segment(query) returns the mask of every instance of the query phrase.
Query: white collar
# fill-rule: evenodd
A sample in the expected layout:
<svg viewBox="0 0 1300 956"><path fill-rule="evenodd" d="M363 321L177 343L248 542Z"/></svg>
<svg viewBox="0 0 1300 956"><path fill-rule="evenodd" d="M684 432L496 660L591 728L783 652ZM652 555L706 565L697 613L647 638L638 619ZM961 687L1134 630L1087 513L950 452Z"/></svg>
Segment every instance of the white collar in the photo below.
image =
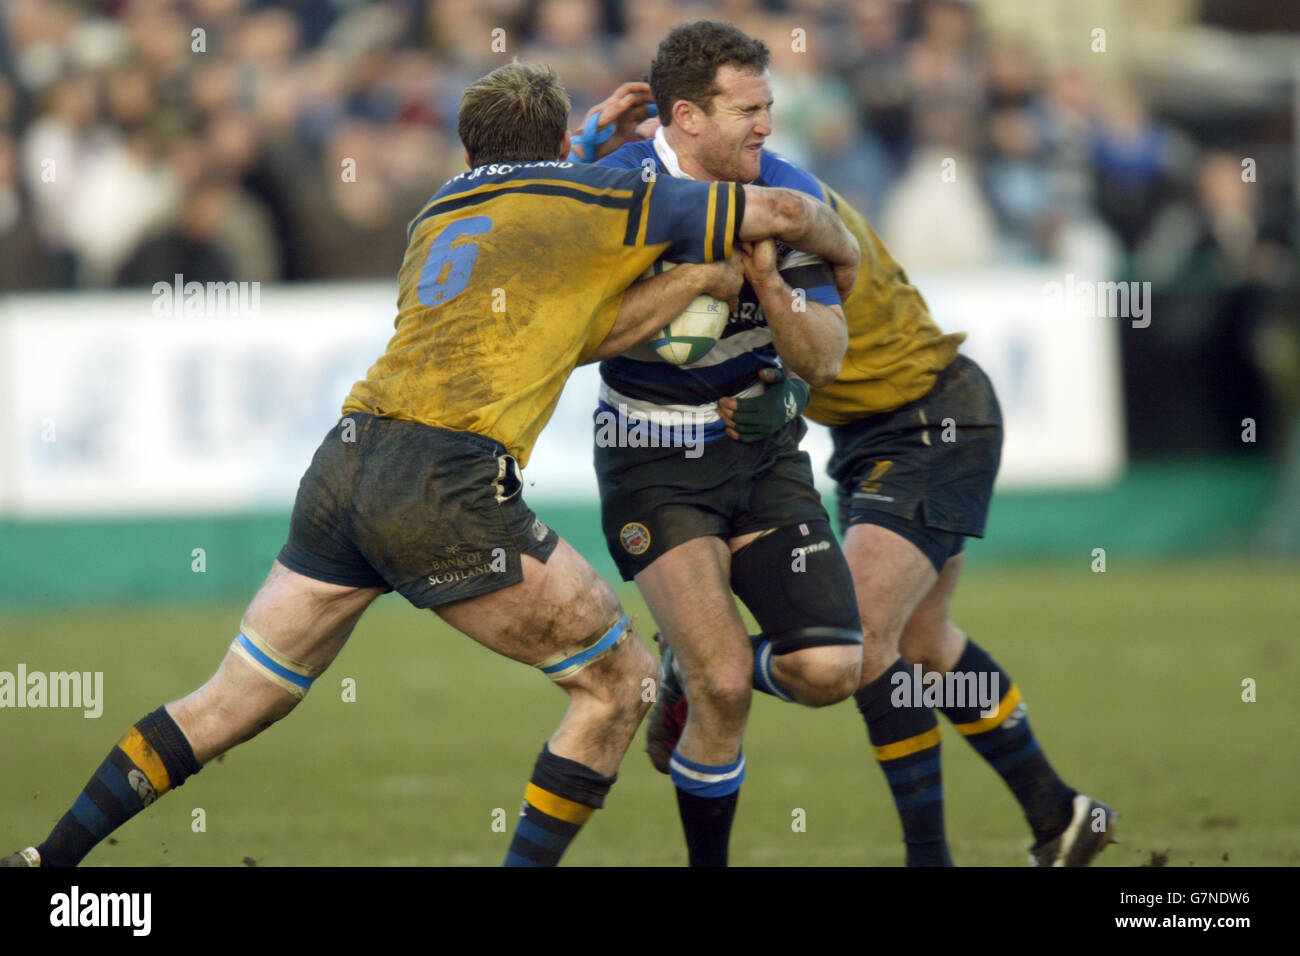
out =
<svg viewBox="0 0 1300 956"><path fill-rule="evenodd" d="M661 162L673 178L693 179L694 178L683 171L676 154L672 147L667 143L664 126L660 126L655 133L653 143L655 151Z"/></svg>

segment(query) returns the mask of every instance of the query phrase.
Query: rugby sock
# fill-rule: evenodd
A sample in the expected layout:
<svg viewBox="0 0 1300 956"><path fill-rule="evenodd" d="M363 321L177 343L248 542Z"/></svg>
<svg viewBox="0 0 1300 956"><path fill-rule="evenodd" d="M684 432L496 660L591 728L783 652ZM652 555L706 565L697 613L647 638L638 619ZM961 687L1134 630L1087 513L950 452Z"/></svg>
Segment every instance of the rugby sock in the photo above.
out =
<svg viewBox="0 0 1300 956"><path fill-rule="evenodd" d="M793 695L779 683L772 671L771 665L772 661L771 642L764 638L762 634L748 636L754 652L753 684L755 689L784 701L794 702Z"/></svg>
<svg viewBox="0 0 1300 956"><path fill-rule="evenodd" d="M1060 834L1071 822L1075 792L1063 782L1042 753L1026 716L1027 707L1017 687L984 650L968 639L965 650L953 668L953 672L991 675L981 680L977 675L977 686L996 687L1001 696L996 714L982 718L980 706L941 708L957 730L1000 775L1022 806L1037 843L1041 844Z"/></svg>
<svg viewBox="0 0 1300 956"><path fill-rule="evenodd" d="M555 866L583 825L597 809L603 806L604 799L618 776L606 777L579 762L555 755L544 745L527 788L519 822L505 859L504 866Z"/></svg>
<svg viewBox="0 0 1300 956"><path fill-rule="evenodd" d="M855 693L854 697L866 723L869 739L888 783L901 820L908 866L952 866L944 830L943 799L938 721L932 708L925 706L895 706L891 699L898 673L910 682L913 676L900 657L884 674Z"/></svg>
<svg viewBox="0 0 1300 956"><path fill-rule="evenodd" d="M711 766L693 762L674 751L670 763L670 774L676 787L678 805L688 849L689 865L693 867L727 867L729 839L738 801L738 793L745 776L745 762L743 752L731 765Z"/></svg>
<svg viewBox="0 0 1300 956"><path fill-rule="evenodd" d="M169 790L180 786L201 768L185 735L164 708L160 708L139 721L124 734L44 842L37 847L43 866L60 867L75 866L106 836Z"/></svg>

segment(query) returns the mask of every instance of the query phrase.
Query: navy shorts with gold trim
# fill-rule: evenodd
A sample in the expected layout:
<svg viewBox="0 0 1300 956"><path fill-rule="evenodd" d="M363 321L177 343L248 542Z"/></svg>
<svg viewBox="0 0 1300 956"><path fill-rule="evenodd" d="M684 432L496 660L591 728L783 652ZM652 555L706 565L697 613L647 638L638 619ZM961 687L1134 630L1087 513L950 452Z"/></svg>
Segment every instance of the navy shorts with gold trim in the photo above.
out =
<svg viewBox="0 0 1300 956"><path fill-rule="evenodd" d="M724 436L702 444L698 457L688 457L682 447L640 448L595 446L595 466L601 499L602 523L608 549L624 580L630 580L670 549L698 537L734 538L739 535L829 518L814 485L810 457L797 447L807 428L798 417L764 442L744 443Z"/></svg>
<svg viewBox="0 0 1300 956"><path fill-rule="evenodd" d="M395 589L417 607L428 608L501 589L523 580L522 553L546 562L559 542L558 535L541 522L522 500L522 480L517 463L501 443L481 435L359 413L349 413L326 435L301 481L293 511L288 541L277 558L287 567L311 578L341 585Z"/></svg>
<svg viewBox="0 0 1300 956"><path fill-rule="evenodd" d="M960 355L938 375L928 394L896 409L831 429L834 450L827 470L837 483L838 516L842 532L857 523L874 523L903 536L921 549L940 572L945 561L962 550L964 536L983 536L1000 458L1003 435L1001 410L992 386L982 369L966 356Z"/></svg>

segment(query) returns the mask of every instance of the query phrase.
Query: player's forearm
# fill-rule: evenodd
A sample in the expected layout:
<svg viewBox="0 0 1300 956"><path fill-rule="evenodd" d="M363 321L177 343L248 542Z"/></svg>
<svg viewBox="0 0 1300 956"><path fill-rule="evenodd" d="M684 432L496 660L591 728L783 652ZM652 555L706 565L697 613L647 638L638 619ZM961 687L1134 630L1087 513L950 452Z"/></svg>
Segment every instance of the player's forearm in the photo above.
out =
<svg viewBox="0 0 1300 956"><path fill-rule="evenodd" d="M830 207L810 197L792 190L745 185L745 210L740 231L740 240L757 241L769 237L778 239L795 249L821 257L833 266L845 267L856 266L860 259L860 251L857 241Z"/></svg>
<svg viewBox="0 0 1300 956"><path fill-rule="evenodd" d="M755 290L772 334L774 347L789 370L815 388L827 386L838 377L848 341L846 323L840 311L821 304L797 300L794 291L778 274L771 283ZM796 301L802 301L802 309L795 310Z"/></svg>
<svg viewBox="0 0 1300 956"><path fill-rule="evenodd" d="M704 292L709 284L707 273L698 265L686 263L654 277L638 281L627 289L614 324L608 336L584 364L614 357L634 346L646 342L683 312L693 299Z"/></svg>

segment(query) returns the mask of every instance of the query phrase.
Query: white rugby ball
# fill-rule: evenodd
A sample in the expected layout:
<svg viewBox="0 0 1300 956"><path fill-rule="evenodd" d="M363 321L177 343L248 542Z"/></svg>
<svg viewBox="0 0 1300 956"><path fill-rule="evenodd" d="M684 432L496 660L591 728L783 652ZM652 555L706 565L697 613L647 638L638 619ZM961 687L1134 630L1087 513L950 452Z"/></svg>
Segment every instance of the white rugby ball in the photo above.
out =
<svg viewBox="0 0 1300 956"><path fill-rule="evenodd" d="M688 365L701 359L713 346L724 332L730 317L730 304L703 293L690 302L682 313L647 343L664 361L678 365ZM651 277L675 267L676 263L660 260L652 265L644 277Z"/></svg>

